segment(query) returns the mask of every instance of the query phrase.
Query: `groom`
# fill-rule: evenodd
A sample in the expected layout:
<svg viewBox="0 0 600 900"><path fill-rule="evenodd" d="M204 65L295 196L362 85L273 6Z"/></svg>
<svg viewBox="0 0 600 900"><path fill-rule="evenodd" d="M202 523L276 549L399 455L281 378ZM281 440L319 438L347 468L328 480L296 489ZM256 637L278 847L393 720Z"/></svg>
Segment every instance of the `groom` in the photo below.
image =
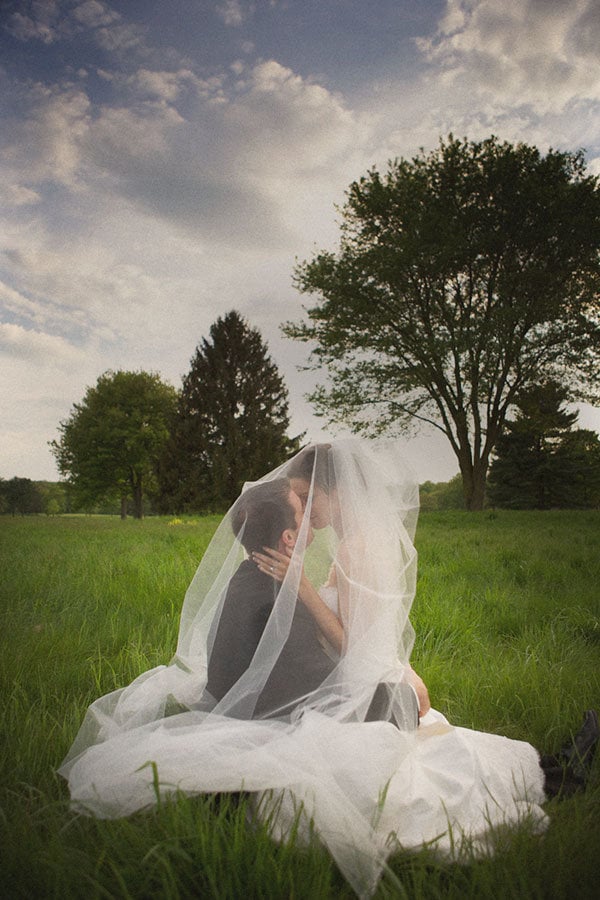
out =
<svg viewBox="0 0 600 900"><path fill-rule="evenodd" d="M250 667L271 613L281 584L260 570L250 558L242 562L230 581L218 618L208 665L207 691L217 702L222 700ZM246 695L241 706L230 707L227 714L242 718L253 718L288 715L300 699L318 688L334 669L335 663L326 653L320 641L315 621L302 602L297 599L288 637L263 686L254 701ZM236 503L232 516L232 525L234 532L249 555L268 545L289 556L296 543L303 516L301 501L291 489L288 478L280 478L253 486L244 491Z"/></svg>

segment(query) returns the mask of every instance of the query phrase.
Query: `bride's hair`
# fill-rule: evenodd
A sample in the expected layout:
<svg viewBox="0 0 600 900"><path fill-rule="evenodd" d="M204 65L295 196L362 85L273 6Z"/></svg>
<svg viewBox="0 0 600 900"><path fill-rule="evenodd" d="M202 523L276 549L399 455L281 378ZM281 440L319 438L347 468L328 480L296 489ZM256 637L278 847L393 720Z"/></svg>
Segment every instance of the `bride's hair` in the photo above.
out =
<svg viewBox="0 0 600 900"><path fill-rule="evenodd" d="M335 486L335 474L330 459L331 444L327 443L311 444L301 451L290 463L286 469L286 474L290 479L295 478L301 479L309 483L314 479L314 483L328 494Z"/></svg>
<svg viewBox="0 0 600 900"><path fill-rule="evenodd" d="M296 529L296 524L294 510L289 501L291 488L288 478L279 478L254 485L244 490L234 505L231 517L232 530L248 553L255 551L262 551L264 547L275 547L283 531L287 529Z"/></svg>

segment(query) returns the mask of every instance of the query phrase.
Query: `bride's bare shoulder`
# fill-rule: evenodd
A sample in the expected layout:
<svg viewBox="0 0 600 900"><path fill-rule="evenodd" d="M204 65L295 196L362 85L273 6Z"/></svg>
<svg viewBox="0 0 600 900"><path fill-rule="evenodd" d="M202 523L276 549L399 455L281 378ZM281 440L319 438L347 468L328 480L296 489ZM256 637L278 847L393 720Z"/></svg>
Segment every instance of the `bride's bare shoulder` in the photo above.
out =
<svg viewBox="0 0 600 900"><path fill-rule="evenodd" d="M348 538L341 541L336 552L336 562L340 568L347 570L362 559L367 551L367 542L363 534L354 534Z"/></svg>

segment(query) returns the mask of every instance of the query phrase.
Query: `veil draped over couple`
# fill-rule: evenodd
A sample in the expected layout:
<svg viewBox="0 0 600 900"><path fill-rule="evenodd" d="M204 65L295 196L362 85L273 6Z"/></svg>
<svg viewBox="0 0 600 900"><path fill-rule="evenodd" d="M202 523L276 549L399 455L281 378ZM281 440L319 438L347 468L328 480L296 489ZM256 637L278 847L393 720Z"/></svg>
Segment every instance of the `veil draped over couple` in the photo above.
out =
<svg viewBox="0 0 600 900"><path fill-rule="evenodd" d="M441 713L429 708L427 690L409 664L414 634L408 617L415 592L416 554L413 543L418 510L418 484L393 443L347 439L309 446L259 481L248 485L220 524L187 592L182 610L177 652L169 665L151 669L125 688L93 702L60 772L68 779L74 808L99 817L119 817L154 806L159 795L248 792L260 815L268 817L275 839L284 839L296 823L301 840L320 839L358 895L371 896L391 852L429 847L441 855L454 859L465 841L472 851L489 852L496 827L525 820L543 829L544 777L536 750L526 743L450 725Z"/></svg>

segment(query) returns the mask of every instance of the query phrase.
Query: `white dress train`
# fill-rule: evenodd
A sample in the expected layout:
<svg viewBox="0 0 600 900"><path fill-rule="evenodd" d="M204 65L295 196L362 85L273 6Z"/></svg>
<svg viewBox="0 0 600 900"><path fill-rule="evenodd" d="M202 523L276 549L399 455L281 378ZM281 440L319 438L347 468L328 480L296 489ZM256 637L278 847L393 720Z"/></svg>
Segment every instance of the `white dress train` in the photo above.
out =
<svg viewBox="0 0 600 900"><path fill-rule="evenodd" d="M146 672L128 687L100 699L91 706L60 773L67 777L74 808L102 818L120 817L154 806L159 797L246 791L277 839L287 836L297 819L299 837L307 841L312 833L326 846L359 897L372 895L388 858L396 849L415 850L425 846L443 857L457 859L466 843L471 854L492 852L495 829L527 820L536 830L545 827L543 776L536 751L527 743L453 726L439 712L429 711L415 731L411 698L399 699L393 713L408 731L386 721L368 721L370 703L379 684L402 679L415 636L408 619L416 584L416 552L412 541L418 505L418 486L393 446L349 439L311 447L243 493L218 528L185 597L176 657L171 664ZM227 614L233 577L249 571L242 545L250 532L252 497L282 489L288 498L294 467L312 453L305 508L287 574L275 592L269 579L270 605L254 640L251 627L236 650L215 638ZM291 638L308 632L297 630L301 571L310 562L323 580L334 563L337 585L343 584L344 653L340 656L330 647ZM240 660L249 648L243 670L224 696L211 695L207 687L213 660ZM329 674L317 689L295 681L300 668L280 665L280 658L301 660L309 671L313 650ZM276 680L283 696L297 698L290 714L270 710L261 718L253 714L258 700ZM312 541L311 503L322 503L328 500L326 541ZM237 598L262 614L265 601L248 591ZM322 599L339 615L335 587L323 590ZM235 531L239 510L246 510L241 531Z"/></svg>
<svg viewBox="0 0 600 900"><path fill-rule="evenodd" d="M388 722L341 723L318 712L306 712L295 726L217 718L210 724L200 712L183 713L121 732L89 748L63 772L68 778L74 807L102 818L120 817L155 805L157 788L163 797L180 792L189 795L222 791L249 791L260 816L269 821L275 839L284 839L297 823L299 840L308 841L313 830L332 855L360 897L372 894L387 858L397 849L418 850L426 845L443 858L459 859L463 842L475 855L492 851L494 828L527 821L538 831L545 826L543 776L536 751L527 743L449 725L441 714L431 710L414 733L404 733Z"/></svg>

